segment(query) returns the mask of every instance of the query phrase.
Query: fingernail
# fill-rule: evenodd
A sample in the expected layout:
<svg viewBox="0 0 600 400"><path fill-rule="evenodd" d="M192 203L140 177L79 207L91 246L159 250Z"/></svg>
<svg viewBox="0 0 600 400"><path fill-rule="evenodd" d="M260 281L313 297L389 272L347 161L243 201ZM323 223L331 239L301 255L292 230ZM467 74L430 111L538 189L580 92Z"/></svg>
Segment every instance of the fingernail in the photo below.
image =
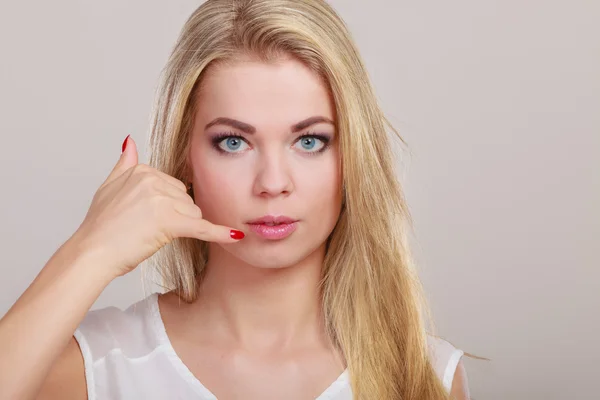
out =
<svg viewBox="0 0 600 400"><path fill-rule="evenodd" d="M232 229L231 231L230 229L230 237L234 239L239 240L243 239L245 236L245 234L241 231Z"/></svg>
<svg viewBox="0 0 600 400"><path fill-rule="evenodd" d="M127 136L123 142L122 145L122 154L125 150L127 145L128 139L130 136L131 135L127 135Z"/></svg>

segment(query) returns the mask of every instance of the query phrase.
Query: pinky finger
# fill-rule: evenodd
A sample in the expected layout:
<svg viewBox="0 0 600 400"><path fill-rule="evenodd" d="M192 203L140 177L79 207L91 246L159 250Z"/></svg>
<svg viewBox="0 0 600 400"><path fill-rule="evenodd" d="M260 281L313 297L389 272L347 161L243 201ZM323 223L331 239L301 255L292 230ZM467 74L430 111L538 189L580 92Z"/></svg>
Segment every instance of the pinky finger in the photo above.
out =
<svg viewBox="0 0 600 400"><path fill-rule="evenodd" d="M235 243L244 238L244 232L232 228L214 224L202 218L200 214L200 209L194 205L186 204L179 204L177 211L171 220L171 230L175 237L187 237L199 239L204 241L224 243ZM197 211L193 208L196 207Z"/></svg>
<svg viewBox="0 0 600 400"><path fill-rule="evenodd" d="M201 240L206 241L224 243L234 243L244 238L245 235L242 231L224 226L214 224L204 219L196 219L194 224L195 229L193 233L195 237Z"/></svg>

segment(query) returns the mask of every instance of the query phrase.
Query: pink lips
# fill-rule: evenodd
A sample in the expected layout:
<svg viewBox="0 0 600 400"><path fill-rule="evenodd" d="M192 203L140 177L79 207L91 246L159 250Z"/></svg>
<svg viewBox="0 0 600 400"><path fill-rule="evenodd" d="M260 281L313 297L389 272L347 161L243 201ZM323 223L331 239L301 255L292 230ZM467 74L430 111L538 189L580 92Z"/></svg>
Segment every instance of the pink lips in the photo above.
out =
<svg viewBox="0 0 600 400"><path fill-rule="evenodd" d="M262 237L269 240L276 240L285 238L295 231L297 227L297 220L288 217L282 216L277 217L269 215L249 222L250 229Z"/></svg>

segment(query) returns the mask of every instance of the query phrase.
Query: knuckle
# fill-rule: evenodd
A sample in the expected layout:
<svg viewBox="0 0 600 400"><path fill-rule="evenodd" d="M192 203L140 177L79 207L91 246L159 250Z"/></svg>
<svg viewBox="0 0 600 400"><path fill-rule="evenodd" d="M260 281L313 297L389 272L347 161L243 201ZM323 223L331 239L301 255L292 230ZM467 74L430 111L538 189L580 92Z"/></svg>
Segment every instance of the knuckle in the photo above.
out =
<svg viewBox="0 0 600 400"><path fill-rule="evenodd" d="M143 164L137 164L131 168L133 174L137 174L141 173L145 171L144 166Z"/></svg>
<svg viewBox="0 0 600 400"><path fill-rule="evenodd" d="M157 177L153 174L150 172L143 172L145 173L141 173L139 178L140 184L144 185L151 188L156 188L157 186Z"/></svg>
<svg viewBox="0 0 600 400"><path fill-rule="evenodd" d="M168 209L168 199L161 194L156 192L151 195L147 197L150 204L151 209L154 216L161 216L165 214L165 210Z"/></svg>
<svg viewBox="0 0 600 400"><path fill-rule="evenodd" d="M151 200L152 204L156 207L160 208L164 208L169 202L169 198L163 194L159 192L153 192L149 197Z"/></svg>
<svg viewBox="0 0 600 400"><path fill-rule="evenodd" d="M153 171L143 164L138 164L133 167L132 168L132 175L135 175L138 179L142 180L143 179L148 179L152 177L152 175L154 175Z"/></svg>
<svg viewBox="0 0 600 400"><path fill-rule="evenodd" d="M176 182L177 187L181 189L181 190L185 192L187 191L187 187L186 186L182 181L177 179Z"/></svg>
<svg viewBox="0 0 600 400"><path fill-rule="evenodd" d="M209 232L208 227L206 224L200 223L196 225L196 233L199 235L204 236L208 234Z"/></svg>
<svg viewBox="0 0 600 400"><path fill-rule="evenodd" d="M202 218L202 212L200 208L194 204L193 203L193 208L194 216L196 216L198 218Z"/></svg>

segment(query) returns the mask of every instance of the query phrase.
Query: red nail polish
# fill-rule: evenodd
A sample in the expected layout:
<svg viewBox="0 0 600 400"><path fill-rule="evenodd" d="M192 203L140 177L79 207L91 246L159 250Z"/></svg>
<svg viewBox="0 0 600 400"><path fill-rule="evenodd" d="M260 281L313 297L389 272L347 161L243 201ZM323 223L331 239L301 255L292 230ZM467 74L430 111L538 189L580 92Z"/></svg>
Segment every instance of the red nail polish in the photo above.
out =
<svg viewBox="0 0 600 400"><path fill-rule="evenodd" d="M128 139L130 136L131 135L127 135L127 136L123 142L122 145L122 154L125 150L127 145Z"/></svg>
<svg viewBox="0 0 600 400"><path fill-rule="evenodd" d="M239 240L244 238L245 236L245 234L241 231L232 229L230 232L230 236L231 238Z"/></svg>

